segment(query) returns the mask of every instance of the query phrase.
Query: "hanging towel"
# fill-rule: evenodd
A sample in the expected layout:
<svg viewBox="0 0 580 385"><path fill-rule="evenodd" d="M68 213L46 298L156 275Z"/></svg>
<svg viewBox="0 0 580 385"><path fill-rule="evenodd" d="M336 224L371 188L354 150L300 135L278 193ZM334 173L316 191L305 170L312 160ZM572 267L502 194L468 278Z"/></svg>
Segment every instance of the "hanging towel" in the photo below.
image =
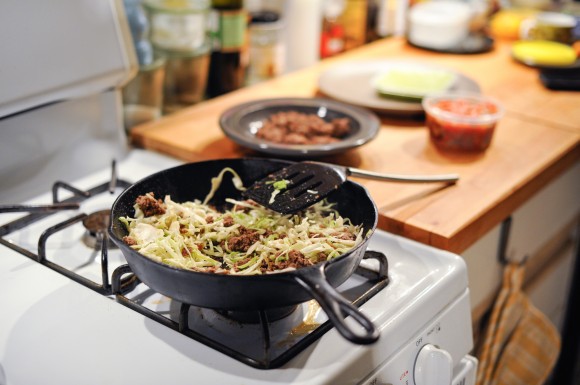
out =
<svg viewBox="0 0 580 385"><path fill-rule="evenodd" d="M556 362L560 349L560 337L557 330L547 317L534 307L522 289L525 269L523 264L507 264L505 268L502 287L494 305L484 338L481 351L479 355L479 364L477 376L477 385L542 385L548 377Z"/></svg>

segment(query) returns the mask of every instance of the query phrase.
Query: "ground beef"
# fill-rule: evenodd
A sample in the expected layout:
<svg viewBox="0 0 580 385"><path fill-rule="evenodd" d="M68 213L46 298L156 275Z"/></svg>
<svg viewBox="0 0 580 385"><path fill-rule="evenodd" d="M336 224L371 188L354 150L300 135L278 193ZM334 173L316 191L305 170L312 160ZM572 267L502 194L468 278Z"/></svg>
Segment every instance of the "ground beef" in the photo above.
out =
<svg viewBox="0 0 580 385"><path fill-rule="evenodd" d="M263 263L261 267L262 272L269 271L279 270L287 268L296 268L296 269L312 265L319 261L313 261L305 257L300 251L296 250L290 250L287 255L287 259L279 262L278 263L270 262Z"/></svg>
<svg viewBox="0 0 580 385"><path fill-rule="evenodd" d="M344 240L349 240L354 241L356 238L356 234L344 232L340 233L333 234L333 236L339 239Z"/></svg>
<svg viewBox="0 0 580 385"><path fill-rule="evenodd" d="M297 268L312 265L312 261L309 259L305 258L305 257L300 251L294 250L290 250L288 253L288 260L289 266Z"/></svg>
<svg viewBox="0 0 580 385"><path fill-rule="evenodd" d="M260 240L260 233L255 230L248 229L242 226L240 228L239 235L231 237L227 240L227 246L230 250L235 251L245 252L255 243Z"/></svg>
<svg viewBox="0 0 580 385"><path fill-rule="evenodd" d="M153 193L149 193L149 195L142 195L137 197L135 202L138 206L143 212L146 217L157 215L161 215L165 213L165 205L161 199L155 199Z"/></svg>
<svg viewBox="0 0 580 385"><path fill-rule="evenodd" d="M350 122L349 118L337 118L332 121L333 127L333 134L331 134L335 137L343 137L349 134L350 132Z"/></svg>
<svg viewBox="0 0 580 385"><path fill-rule="evenodd" d="M350 118L341 118L333 119L329 123L315 114L305 114L294 111L287 111L273 114L269 119L263 122L263 127L255 134L259 138L276 143L301 145L308 144L324 144L336 142L350 133Z"/></svg>
<svg viewBox="0 0 580 385"><path fill-rule="evenodd" d="M129 236L124 236L122 239L124 243L125 243L130 246L136 245L137 243L135 239Z"/></svg>
<svg viewBox="0 0 580 385"><path fill-rule="evenodd" d="M234 225L234 219L230 216L225 216L223 219L223 226L225 227L229 227L233 225Z"/></svg>
<svg viewBox="0 0 580 385"><path fill-rule="evenodd" d="M251 211L253 209L250 207L239 205L235 205L231 208L235 212L242 212L247 213ZM246 199L248 200L244 200L243 202L248 204L252 206L258 207L259 206L257 203L250 199Z"/></svg>

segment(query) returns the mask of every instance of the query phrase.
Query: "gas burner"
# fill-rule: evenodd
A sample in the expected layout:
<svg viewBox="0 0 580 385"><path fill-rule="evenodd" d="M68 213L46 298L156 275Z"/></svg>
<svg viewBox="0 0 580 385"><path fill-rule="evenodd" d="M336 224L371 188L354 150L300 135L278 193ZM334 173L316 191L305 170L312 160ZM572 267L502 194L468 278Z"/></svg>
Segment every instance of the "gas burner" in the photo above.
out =
<svg viewBox="0 0 580 385"><path fill-rule="evenodd" d="M83 242L89 247L95 249L101 249L100 239L105 236L110 223L110 218L111 210L100 210L87 215L82 222L87 231L85 233L82 238ZM116 248L116 245L112 241L108 240L107 245L108 248Z"/></svg>
<svg viewBox="0 0 580 385"><path fill-rule="evenodd" d="M224 310L216 310L216 312L224 317L236 321L240 323L252 324L256 324L261 322L261 311L246 311ZM290 306L278 308L267 309L263 311L268 322L276 321L284 318L290 315L297 309L298 305Z"/></svg>
<svg viewBox="0 0 580 385"><path fill-rule="evenodd" d="M112 276L111 285L116 301L192 339L202 343L252 367L263 369L272 369L280 367L320 338L333 327L331 323L316 301L312 300L293 306L255 311L216 310L184 304L151 290L134 275L129 265L126 264L115 269ZM364 260L370 263L361 264L350 278L337 288L343 297L355 306L360 307L387 286L389 282L387 257L381 252L366 250Z"/></svg>

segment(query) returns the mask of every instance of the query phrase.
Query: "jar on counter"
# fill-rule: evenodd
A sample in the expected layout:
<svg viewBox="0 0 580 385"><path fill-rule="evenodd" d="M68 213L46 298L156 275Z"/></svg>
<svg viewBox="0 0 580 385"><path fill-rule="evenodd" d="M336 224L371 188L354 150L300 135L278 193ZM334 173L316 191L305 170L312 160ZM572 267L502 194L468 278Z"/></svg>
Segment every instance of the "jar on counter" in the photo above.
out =
<svg viewBox="0 0 580 385"><path fill-rule="evenodd" d="M147 65L141 65L138 72L134 78L124 86L122 91L124 119L124 125L127 133L136 125L160 118L161 117L163 101L163 89L165 70L165 60L162 58L158 58Z"/></svg>
<svg viewBox="0 0 580 385"><path fill-rule="evenodd" d="M163 58L155 58L152 45L149 39L149 22L140 0L124 0L125 13L130 27L133 43L139 66L137 74L122 89L124 119L125 130L128 134L135 125L160 118L162 109L163 93L163 82L165 70Z"/></svg>
<svg viewBox="0 0 580 385"><path fill-rule="evenodd" d="M186 52L155 50L165 58L165 76L163 86L163 114L169 114L198 103L204 100L208 77L210 58L210 50L209 45L194 52Z"/></svg>
<svg viewBox="0 0 580 385"><path fill-rule="evenodd" d="M363 45L366 43L367 23L367 0L346 0L345 7L340 16L339 20L344 29L344 50L347 51Z"/></svg>
<svg viewBox="0 0 580 385"><path fill-rule="evenodd" d="M163 113L167 114L197 103L204 99L208 75L210 47L208 32L208 26L210 7L210 0L144 0L144 7L148 15L150 26L150 39L156 55L165 59L165 74L163 86Z"/></svg>
<svg viewBox="0 0 580 385"><path fill-rule="evenodd" d="M144 66L151 65L154 60L153 50L152 45L149 39L149 22L140 0L124 0L123 2L126 16L130 29L134 47L137 57L139 65Z"/></svg>
<svg viewBox="0 0 580 385"><path fill-rule="evenodd" d="M190 53L202 49L208 45L208 38L207 29L210 6L209 0L144 0L143 5L148 14L150 26L150 40L155 48L167 51L176 51Z"/></svg>
<svg viewBox="0 0 580 385"><path fill-rule="evenodd" d="M344 51L344 27L340 19L341 14L345 11L346 0L325 0L323 3L323 7L322 11L323 15L321 34L320 51L320 57L325 58L333 56Z"/></svg>
<svg viewBox="0 0 580 385"><path fill-rule="evenodd" d="M283 73L285 60L285 51L281 33L283 29L283 25L281 20L279 14L273 11L259 11L250 14L249 37L250 42L249 55L249 64L246 82L249 85L278 76Z"/></svg>

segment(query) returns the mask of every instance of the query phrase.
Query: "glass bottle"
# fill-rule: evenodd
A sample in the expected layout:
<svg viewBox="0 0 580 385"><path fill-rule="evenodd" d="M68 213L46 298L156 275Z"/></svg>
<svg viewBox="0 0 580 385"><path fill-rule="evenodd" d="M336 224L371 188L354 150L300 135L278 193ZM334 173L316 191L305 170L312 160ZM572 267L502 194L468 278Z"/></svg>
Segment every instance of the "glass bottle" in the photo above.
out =
<svg viewBox="0 0 580 385"><path fill-rule="evenodd" d="M322 5L323 5L322 12L323 16L321 33L320 52L320 57L324 58L336 55L344 50L344 27L341 22L340 17L344 11L346 0L325 0Z"/></svg>
<svg viewBox="0 0 580 385"><path fill-rule="evenodd" d="M344 26L344 47L345 51L364 45L366 41L367 17L367 0L347 0L345 8L340 17L341 24Z"/></svg>
<svg viewBox="0 0 580 385"><path fill-rule="evenodd" d="M249 64L246 82L249 85L278 76L284 72L285 54L284 45L282 41L282 22L278 13L273 11L257 11L255 12L250 12L249 39Z"/></svg>
<svg viewBox="0 0 580 385"><path fill-rule="evenodd" d="M243 4L243 0L212 0L211 7L210 23L211 55L207 91L207 97L215 97L237 89L244 86L249 59L248 52L248 16Z"/></svg>
<svg viewBox="0 0 580 385"><path fill-rule="evenodd" d="M141 4L141 0L123 0L126 16L130 29L135 50L138 60L140 66L145 66L150 65L153 61L153 49L148 37L149 33L149 22Z"/></svg>
<svg viewBox="0 0 580 385"><path fill-rule="evenodd" d="M378 31L378 24L379 0L368 0L367 6L366 25L366 43L372 42L380 38Z"/></svg>
<svg viewBox="0 0 580 385"><path fill-rule="evenodd" d="M144 6L148 13L151 26L150 38L156 55L165 59L165 75L163 85L163 113L168 114L197 103L204 99L209 65L209 54L210 46L207 33L210 5L209 0L144 0Z"/></svg>
<svg viewBox="0 0 580 385"><path fill-rule="evenodd" d="M139 67L137 74L123 87L122 92L125 130L128 134L134 126L160 117L163 99L164 62L162 58L154 57L154 51L149 38L149 30L150 26L140 0L124 0L124 6L126 15L130 28L135 51L138 59Z"/></svg>

